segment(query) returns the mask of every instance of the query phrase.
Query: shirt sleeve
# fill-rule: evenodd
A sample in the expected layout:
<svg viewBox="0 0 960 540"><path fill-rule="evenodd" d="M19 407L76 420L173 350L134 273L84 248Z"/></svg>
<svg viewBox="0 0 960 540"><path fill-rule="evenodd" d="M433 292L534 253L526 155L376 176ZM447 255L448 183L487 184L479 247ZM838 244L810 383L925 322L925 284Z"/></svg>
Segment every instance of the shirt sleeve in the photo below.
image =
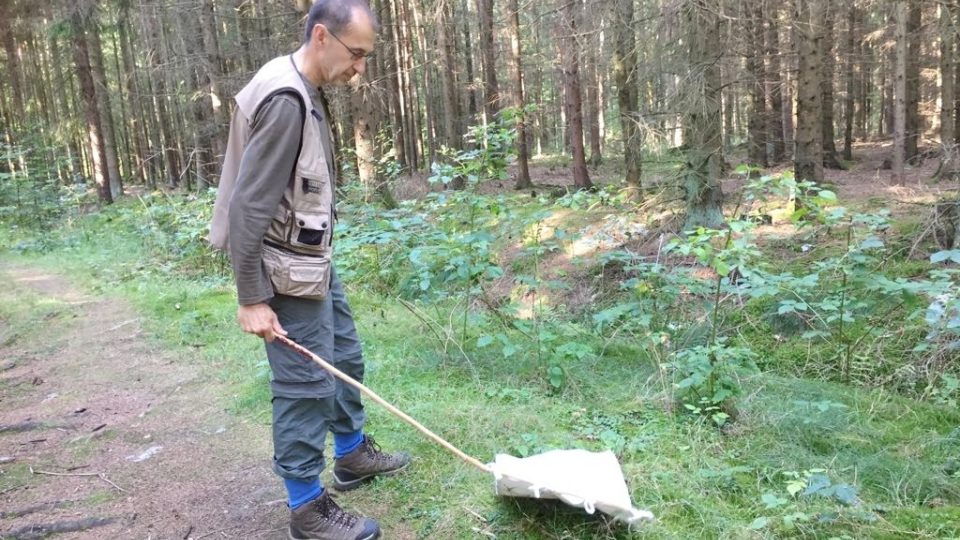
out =
<svg viewBox="0 0 960 540"><path fill-rule="evenodd" d="M272 285L262 263L262 241L291 178L302 136L303 114L299 98L290 94L278 94L262 105L252 123L250 137L242 155L234 192L229 207L229 250L237 288L239 305L247 305L266 302L274 296Z"/></svg>

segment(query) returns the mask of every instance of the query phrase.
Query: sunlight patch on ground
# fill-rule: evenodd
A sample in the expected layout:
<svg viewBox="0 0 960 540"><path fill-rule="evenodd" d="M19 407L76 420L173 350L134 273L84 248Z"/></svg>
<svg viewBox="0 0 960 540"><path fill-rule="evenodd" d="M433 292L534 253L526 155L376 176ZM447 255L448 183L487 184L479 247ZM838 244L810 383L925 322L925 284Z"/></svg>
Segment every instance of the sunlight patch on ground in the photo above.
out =
<svg viewBox="0 0 960 540"><path fill-rule="evenodd" d="M648 229L630 215L622 215L610 214L598 223L591 224L581 230L581 236L567 247L566 252L570 257L577 257L618 248L630 240L648 233Z"/></svg>

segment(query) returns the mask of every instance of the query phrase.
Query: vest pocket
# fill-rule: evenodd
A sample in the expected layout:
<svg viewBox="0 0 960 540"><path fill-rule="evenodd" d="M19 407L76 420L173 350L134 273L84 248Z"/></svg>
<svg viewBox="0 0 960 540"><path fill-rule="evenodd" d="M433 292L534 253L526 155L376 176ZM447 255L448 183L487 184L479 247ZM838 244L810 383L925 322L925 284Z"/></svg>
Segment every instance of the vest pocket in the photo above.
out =
<svg viewBox="0 0 960 540"><path fill-rule="evenodd" d="M290 231L290 223L291 211L282 205L280 205L273 218L270 223L266 236L268 238L281 241L286 242L289 237Z"/></svg>
<svg viewBox="0 0 960 540"><path fill-rule="evenodd" d="M322 299L329 293L331 260L328 253L324 255L302 255L272 245L264 244L262 251L262 259L276 294L314 299Z"/></svg>
<svg viewBox="0 0 960 540"><path fill-rule="evenodd" d="M316 213L303 213L297 212L295 216L290 238L290 245L314 250L329 245L330 215L324 212Z"/></svg>

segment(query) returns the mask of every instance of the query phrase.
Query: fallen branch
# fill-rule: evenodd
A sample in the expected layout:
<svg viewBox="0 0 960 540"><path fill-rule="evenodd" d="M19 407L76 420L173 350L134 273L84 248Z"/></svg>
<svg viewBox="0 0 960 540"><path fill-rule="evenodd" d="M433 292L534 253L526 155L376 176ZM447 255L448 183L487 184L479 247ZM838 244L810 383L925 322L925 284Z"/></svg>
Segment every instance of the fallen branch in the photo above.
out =
<svg viewBox="0 0 960 540"><path fill-rule="evenodd" d="M16 530L4 533L4 538L10 538L18 540L30 540L42 538L52 534L60 533L75 532L110 524L114 522L116 518L87 518L79 520L58 522L47 524L34 524L26 526Z"/></svg>

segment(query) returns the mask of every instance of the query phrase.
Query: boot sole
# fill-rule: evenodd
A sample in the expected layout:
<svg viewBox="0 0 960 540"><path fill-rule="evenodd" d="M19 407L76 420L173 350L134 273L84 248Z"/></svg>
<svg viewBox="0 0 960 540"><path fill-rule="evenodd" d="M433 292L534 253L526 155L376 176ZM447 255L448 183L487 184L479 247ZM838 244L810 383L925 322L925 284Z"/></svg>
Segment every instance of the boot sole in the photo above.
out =
<svg viewBox="0 0 960 540"><path fill-rule="evenodd" d="M371 535L362 538L357 540L375 540L381 537L381 531L378 530ZM312 540L305 537L301 538L295 537L288 527L288 539L291 540Z"/></svg>
<svg viewBox="0 0 960 540"><path fill-rule="evenodd" d="M398 474L407 468L410 464L409 462L398 468L388 471L371 474L348 481L343 481L339 479L335 470L332 475L334 481L332 487L336 490L341 492L348 491L358 488L364 482L378 476L388 477Z"/></svg>

